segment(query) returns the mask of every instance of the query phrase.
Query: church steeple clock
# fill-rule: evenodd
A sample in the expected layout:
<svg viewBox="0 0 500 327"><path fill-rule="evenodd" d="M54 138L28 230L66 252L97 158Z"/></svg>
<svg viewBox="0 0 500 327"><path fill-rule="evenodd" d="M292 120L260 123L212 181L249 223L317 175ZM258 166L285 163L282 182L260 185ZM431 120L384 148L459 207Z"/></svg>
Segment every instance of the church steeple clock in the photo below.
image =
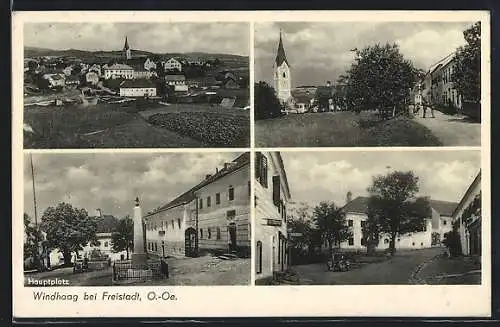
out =
<svg viewBox="0 0 500 327"><path fill-rule="evenodd" d="M125 42L123 50L125 54L127 60L131 59L132 58L131 49L129 46L128 41L128 39L126 35Z"/></svg>
<svg viewBox="0 0 500 327"><path fill-rule="evenodd" d="M283 45L282 37L282 33L280 29L280 35L278 47L274 67L274 85L278 99L284 104L291 96L291 85L290 66L287 60L285 52Z"/></svg>

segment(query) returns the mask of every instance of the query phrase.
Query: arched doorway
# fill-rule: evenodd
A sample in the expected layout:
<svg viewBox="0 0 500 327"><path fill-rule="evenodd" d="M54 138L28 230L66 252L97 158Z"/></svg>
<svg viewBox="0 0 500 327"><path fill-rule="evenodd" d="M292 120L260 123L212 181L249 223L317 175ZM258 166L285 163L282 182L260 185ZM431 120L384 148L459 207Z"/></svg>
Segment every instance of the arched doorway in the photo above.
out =
<svg viewBox="0 0 500 327"><path fill-rule="evenodd" d="M195 229L190 227L190 228L186 229L185 234L185 255L189 257L195 257L197 254L197 233Z"/></svg>
<svg viewBox="0 0 500 327"><path fill-rule="evenodd" d="M232 222L228 225L228 229L229 241L228 239L229 247L229 252L233 252L237 250L237 246L236 229L236 224L233 222Z"/></svg>

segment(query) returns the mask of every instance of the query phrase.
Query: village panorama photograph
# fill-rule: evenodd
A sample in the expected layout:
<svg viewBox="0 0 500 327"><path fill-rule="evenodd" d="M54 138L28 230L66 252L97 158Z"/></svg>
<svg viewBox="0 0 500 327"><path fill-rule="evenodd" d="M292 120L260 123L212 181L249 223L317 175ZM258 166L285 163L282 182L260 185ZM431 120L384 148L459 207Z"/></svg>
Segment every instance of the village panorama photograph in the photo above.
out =
<svg viewBox="0 0 500 327"><path fill-rule="evenodd" d="M384 150L375 152L330 151L312 152L257 152L255 160L255 227L254 252L256 285L481 285L481 177L480 150L453 151L413 151L397 152Z"/></svg>
<svg viewBox="0 0 500 327"><path fill-rule="evenodd" d="M51 286L171 285L249 285L251 273L250 248L250 153L211 152L207 153L142 153L61 154L51 153L39 154L25 153L24 158L24 285L28 287Z"/></svg>
<svg viewBox="0 0 500 327"><path fill-rule="evenodd" d="M24 28L24 148L31 149L60 148L190 148L213 147L248 147L250 143L249 84L249 23L123 23L25 23Z"/></svg>
<svg viewBox="0 0 500 327"><path fill-rule="evenodd" d="M481 22L361 22L283 22L255 24L255 140L256 147L343 147L366 146L480 146L481 116Z"/></svg>

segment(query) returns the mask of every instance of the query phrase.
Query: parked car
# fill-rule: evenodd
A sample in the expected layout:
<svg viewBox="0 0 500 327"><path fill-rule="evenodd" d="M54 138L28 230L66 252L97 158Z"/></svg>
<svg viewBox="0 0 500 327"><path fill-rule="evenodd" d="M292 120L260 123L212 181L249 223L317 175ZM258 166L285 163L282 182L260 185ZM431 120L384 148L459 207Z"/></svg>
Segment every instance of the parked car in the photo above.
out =
<svg viewBox="0 0 500 327"><path fill-rule="evenodd" d="M88 259L86 258L77 258L74 263L73 269L73 273L88 271Z"/></svg>
<svg viewBox="0 0 500 327"><path fill-rule="evenodd" d="M343 272L345 271L349 271L351 265L350 260L343 254L339 254L335 253L328 257L327 261L327 265L328 271L339 271Z"/></svg>

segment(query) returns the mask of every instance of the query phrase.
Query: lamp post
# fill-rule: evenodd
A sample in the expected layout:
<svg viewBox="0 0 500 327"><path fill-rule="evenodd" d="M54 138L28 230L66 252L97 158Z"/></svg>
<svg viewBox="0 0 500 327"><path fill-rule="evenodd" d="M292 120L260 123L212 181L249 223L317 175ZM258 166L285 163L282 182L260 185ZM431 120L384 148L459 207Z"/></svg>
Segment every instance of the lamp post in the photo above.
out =
<svg viewBox="0 0 500 327"><path fill-rule="evenodd" d="M34 255L34 259L36 267L40 270L41 268L41 263L39 259L39 249L40 245L39 238L39 231L38 227L37 208L36 195L35 182L35 177L34 172L33 157L31 152L30 157L30 161L32 177L33 197L34 208L35 228L35 236L36 250Z"/></svg>

